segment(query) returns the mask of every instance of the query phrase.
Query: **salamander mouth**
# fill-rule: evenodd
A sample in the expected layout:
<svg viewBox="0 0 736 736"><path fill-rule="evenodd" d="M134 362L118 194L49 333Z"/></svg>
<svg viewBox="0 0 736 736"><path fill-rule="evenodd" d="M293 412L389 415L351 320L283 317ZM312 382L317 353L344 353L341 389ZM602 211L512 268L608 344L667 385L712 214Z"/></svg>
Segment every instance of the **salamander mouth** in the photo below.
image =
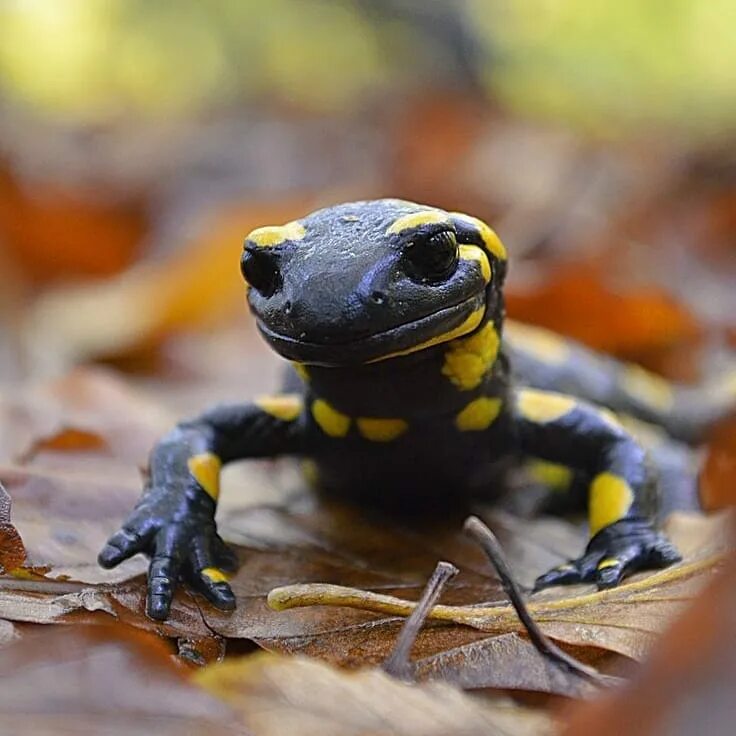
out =
<svg viewBox="0 0 736 736"><path fill-rule="evenodd" d="M482 291L456 304L445 307L422 317L358 339L327 343L305 341L273 331L258 318L257 323L259 330L275 351L288 360L309 364L336 367L369 363L409 354L432 347L472 332L482 321L485 310L485 295Z"/></svg>

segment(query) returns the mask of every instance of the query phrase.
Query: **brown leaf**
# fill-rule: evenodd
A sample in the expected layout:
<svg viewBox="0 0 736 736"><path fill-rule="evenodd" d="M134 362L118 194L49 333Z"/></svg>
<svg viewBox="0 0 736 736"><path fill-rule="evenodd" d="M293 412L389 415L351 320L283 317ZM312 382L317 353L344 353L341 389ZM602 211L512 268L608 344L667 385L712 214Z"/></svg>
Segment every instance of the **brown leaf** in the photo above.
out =
<svg viewBox="0 0 736 736"><path fill-rule="evenodd" d="M706 459L700 477L700 498L704 508L711 510L736 506L736 418L732 417L722 423L711 431L708 442Z"/></svg>
<svg viewBox="0 0 736 736"><path fill-rule="evenodd" d="M560 266L536 286L524 288L513 285L505 292L509 313L516 320L540 325L571 337L595 349L622 356L630 356L670 347L680 342L688 342L698 335L700 328L688 311L667 294L652 287L616 291L606 283L606 270L585 263L572 265Z"/></svg>
<svg viewBox="0 0 736 736"><path fill-rule="evenodd" d="M552 638L571 644L603 648L637 659L645 655L655 637L681 608L698 593L716 568L722 556L719 552L726 544L725 518L703 519L684 516L670 524L670 535L688 558L680 565L657 572L636 575L617 588L589 593L590 586L543 591L535 595L529 603L529 610L544 632ZM292 586L273 590L269 596L269 604L280 610L301 606L343 606L390 615L409 615L415 604L391 595L326 584ZM512 608L508 605L470 606L436 605L431 614L432 619L464 624L497 635L520 631L520 625Z"/></svg>
<svg viewBox="0 0 736 736"><path fill-rule="evenodd" d="M658 643L647 663L634 681L618 692L569 710L566 715L569 720L563 732L567 736L586 736L592 733L602 736L663 736L671 734L732 734L736 720L736 702L733 697L736 685L736 556L732 552L725 567L680 618L675 622Z"/></svg>
<svg viewBox="0 0 736 736"><path fill-rule="evenodd" d="M188 682L181 668L174 663L171 650L157 637L128 630L123 627L63 628L55 627L0 649L0 719L4 733L35 735L71 733L123 735L145 733L170 734L247 734L227 707Z"/></svg>
<svg viewBox="0 0 736 736"><path fill-rule="evenodd" d="M6 171L0 171L0 237L28 276L35 280L42 281L75 275L101 276L118 272L133 260L147 228L147 221L142 203L130 201L124 202L104 201L96 191L96 196L61 185L44 184L37 180L31 189L14 181Z"/></svg>
<svg viewBox="0 0 736 736"><path fill-rule="evenodd" d="M0 483L0 573L11 571L22 565L26 558L26 551L19 533L11 522L11 499L4 487Z"/></svg>
<svg viewBox="0 0 736 736"><path fill-rule="evenodd" d="M452 733L461 736L472 736L492 733L536 736L553 732L550 718L504 701L483 701L475 699L445 684L435 683L413 686L395 680L379 670L344 672L325 664L301 657L284 658L266 654L260 654L205 668L194 675L195 681L211 693L221 698L239 713L248 727L258 736L281 736L288 733L297 736L367 736L377 734L389 736L429 736Z"/></svg>
<svg viewBox="0 0 736 736"><path fill-rule="evenodd" d="M452 648L418 660L414 664L414 675L418 681L441 680L465 689L494 688L499 689L533 691L575 697L579 697L596 692L596 688L585 680L573 676L540 654L530 641L516 633L507 633ZM587 649L578 646L574 648L574 657L598 668L609 663L618 663L620 659L593 647Z"/></svg>

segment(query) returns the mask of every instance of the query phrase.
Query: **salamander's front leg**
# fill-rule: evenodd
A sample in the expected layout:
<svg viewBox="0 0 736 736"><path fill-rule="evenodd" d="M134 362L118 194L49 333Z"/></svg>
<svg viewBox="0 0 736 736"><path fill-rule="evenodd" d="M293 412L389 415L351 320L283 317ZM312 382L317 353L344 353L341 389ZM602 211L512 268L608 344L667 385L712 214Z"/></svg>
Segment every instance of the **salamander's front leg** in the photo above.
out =
<svg viewBox="0 0 736 736"><path fill-rule="evenodd" d="M119 531L110 538L99 556L99 563L108 569L141 551L151 557L148 579L147 612L154 619L165 619L168 615L175 586L180 579L204 595L219 608L231 611L235 606L235 599L224 572L235 569L236 559L217 533L214 516L219 492L219 473L222 464L239 459L272 456L299 452L303 430L301 398L294 394L266 398L247 405L217 407L190 421L181 423L158 443L151 454L149 482L136 506Z"/></svg>
<svg viewBox="0 0 736 736"><path fill-rule="evenodd" d="M665 567L681 559L676 549L650 522L657 499L657 482L644 450L609 412L564 395L530 389L519 389L516 394L515 414L522 451L526 454L582 470L591 478L588 496L588 507L591 538L582 556L543 575L536 581L536 587L592 581L602 588L616 586L625 574L640 569Z"/></svg>

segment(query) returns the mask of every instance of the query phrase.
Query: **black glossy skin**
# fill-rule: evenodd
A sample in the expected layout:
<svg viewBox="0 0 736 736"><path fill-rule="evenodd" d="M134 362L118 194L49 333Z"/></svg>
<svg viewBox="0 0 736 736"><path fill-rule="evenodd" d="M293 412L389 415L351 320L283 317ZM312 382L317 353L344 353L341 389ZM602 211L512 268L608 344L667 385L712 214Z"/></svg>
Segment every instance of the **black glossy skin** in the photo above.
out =
<svg viewBox="0 0 736 736"><path fill-rule="evenodd" d="M215 502L188 470L189 458L207 452L223 461L292 454L314 461L320 488L371 506L460 507L470 496L491 496L500 472L529 456L571 466L588 481L607 473L631 489L631 503L593 536L581 558L539 577L538 586L594 580L601 588L617 584L630 570L665 566L679 560L679 554L649 521L657 502L657 482L644 450L623 427L586 401L570 401L560 416L522 410L530 393L520 387L525 371L536 385L560 389L544 370L545 360L503 342L474 385L460 388L445 373L447 352L461 340L487 333L489 321L500 335L504 316L502 289L506 266L503 254L486 249L479 225L436 209L440 221L393 233L391 227L400 217L433 209L396 199L352 203L320 210L300 220L304 235L267 245L246 239L242 268L252 282L248 300L264 338L285 358L303 365L302 408L295 417L279 418L255 403L216 408L177 427L156 446L151 457L151 481L133 513L100 553L100 563L108 568L140 551L150 555L148 614L156 619L166 619L175 585L181 579L222 609L232 609L236 602L228 583L202 573L206 568L232 569L234 560L214 529ZM559 381L595 400L608 376L572 352ZM493 401L498 413L485 428L459 429L459 413L476 399ZM402 434L380 441L366 437L360 419L390 418L406 423ZM493 274L487 284L478 260L438 258L435 248L452 255L455 242L483 248ZM325 402L344 419L335 437L317 421L316 403ZM479 324L458 338L415 349L461 325L474 311L481 315ZM511 377L508 353L518 354L524 366ZM541 396L543 408L561 399ZM409 350L410 354L388 358L393 352Z"/></svg>

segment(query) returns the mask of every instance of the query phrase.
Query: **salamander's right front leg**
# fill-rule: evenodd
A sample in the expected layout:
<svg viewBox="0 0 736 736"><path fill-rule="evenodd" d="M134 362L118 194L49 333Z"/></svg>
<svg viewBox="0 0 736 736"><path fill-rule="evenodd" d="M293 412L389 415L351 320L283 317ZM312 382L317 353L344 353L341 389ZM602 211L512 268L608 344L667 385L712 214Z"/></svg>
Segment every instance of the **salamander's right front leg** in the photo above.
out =
<svg viewBox="0 0 736 736"><path fill-rule="evenodd" d="M138 503L119 531L110 538L98 557L100 565L110 568L141 551L151 557L148 579L147 612L152 618L162 620L168 616L175 587L180 579L204 595L215 605L224 610L234 610L235 600L224 571L234 571L236 558L217 533L214 517L219 490L219 473L222 464L235 460L299 453L303 431L302 402L300 396L288 394L264 398L248 405L218 407L193 420L179 425L156 445L150 458L150 480Z"/></svg>

